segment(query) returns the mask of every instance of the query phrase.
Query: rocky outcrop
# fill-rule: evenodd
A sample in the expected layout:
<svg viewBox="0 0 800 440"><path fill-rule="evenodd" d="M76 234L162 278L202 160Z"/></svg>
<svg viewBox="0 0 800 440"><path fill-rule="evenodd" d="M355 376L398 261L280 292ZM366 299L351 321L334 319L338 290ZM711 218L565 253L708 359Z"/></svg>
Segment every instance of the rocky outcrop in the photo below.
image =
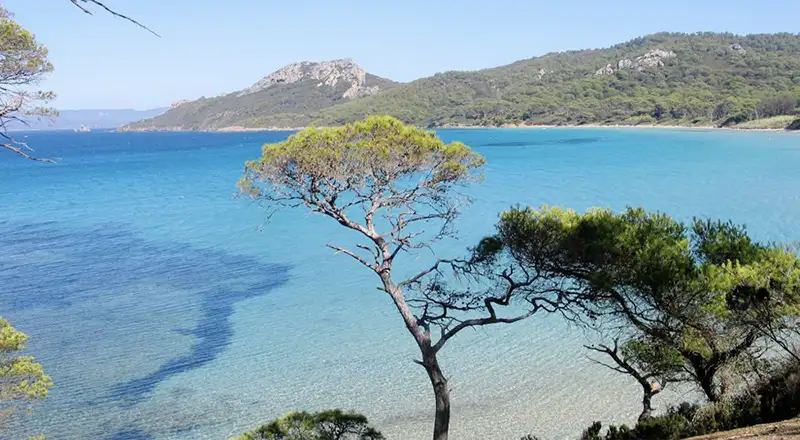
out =
<svg viewBox="0 0 800 440"><path fill-rule="evenodd" d="M239 97L261 91L278 84L290 84L306 80L319 81L317 87L326 86L335 87L341 83L346 83L348 87L341 97L350 99L374 94L379 91L379 86L367 86L367 72L351 59L343 59L316 63L312 62L303 62L290 64L260 80L252 86L240 92Z"/></svg>
<svg viewBox="0 0 800 440"><path fill-rule="evenodd" d="M541 68L537 73L537 78L540 80L547 75L550 74L554 73L554 71L550 70L549 71L543 68Z"/></svg>
<svg viewBox="0 0 800 440"><path fill-rule="evenodd" d="M604 67L599 69L595 72L595 76L607 75L611 75L615 72L611 64L608 64L608 65Z"/></svg>
<svg viewBox="0 0 800 440"><path fill-rule="evenodd" d="M185 99L183 100L179 100L171 104L170 108L174 108L173 109L185 103L189 102L190 101Z"/></svg>
<svg viewBox="0 0 800 440"><path fill-rule="evenodd" d="M745 55L746 51L741 45L737 43L734 43L730 45L730 49L735 53L741 55Z"/></svg>
<svg viewBox="0 0 800 440"><path fill-rule="evenodd" d="M667 51L660 49L655 49L648 52L644 55L637 58L634 67L640 71L650 68L657 67L662 67L665 65L664 61L668 59L675 58L677 55L672 51Z"/></svg>
<svg viewBox="0 0 800 440"><path fill-rule="evenodd" d="M676 52L659 49L654 49L635 59L635 61L628 59L622 59L618 61L617 68L621 70L626 69L634 69L638 71L643 71L647 69L662 67L665 65L665 60L677 57ZM610 63L609 65L597 71L595 75L606 75L611 74L615 71Z"/></svg>
<svg viewBox="0 0 800 440"><path fill-rule="evenodd" d="M621 69L628 69L632 67L633 67L633 62L629 59L623 59L618 62L618 68Z"/></svg>

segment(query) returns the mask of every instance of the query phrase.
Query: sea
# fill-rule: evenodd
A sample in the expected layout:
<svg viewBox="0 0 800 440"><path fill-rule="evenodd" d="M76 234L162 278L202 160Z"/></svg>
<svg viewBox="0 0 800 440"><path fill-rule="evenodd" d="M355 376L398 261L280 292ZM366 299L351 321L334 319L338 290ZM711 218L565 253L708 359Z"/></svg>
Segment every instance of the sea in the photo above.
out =
<svg viewBox="0 0 800 440"><path fill-rule="evenodd" d="M296 208L269 216L264 206L235 196L245 160L258 158L262 144L284 140L291 132L203 133L30 132L21 135L39 156L58 158L55 164L36 163L0 150L0 315L30 336L27 352L41 362L55 384L49 396L28 414L20 414L0 432L0 438L19 439L38 433L54 440L225 440L292 410L344 409L361 412L391 440L413 440L430 438L434 399L424 371L415 362L417 350L387 296L377 289L377 279L347 257L325 248L327 243L353 245L359 238L328 220ZM438 243L434 251L403 256L397 263L400 271L423 265L438 256L459 256L495 227L499 213L513 205L556 205L573 208L643 206L687 221L696 216L726 219L745 224L757 239L781 242L800 240L800 135L783 133L653 129L467 129L438 131L441 139L466 143L487 159L484 181L465 190L474 200L457 221L458 238ZM575 438L590 422L633 423L641 406L637 383L592 362L583 346L596 336L544 313L523 322L466 332L450 342L441 355L442 368L450 381L453 402L452 439L517 439L529 433L546 440ZM654 401L659 409L696 396L689 390L667 390Z"/></svg>

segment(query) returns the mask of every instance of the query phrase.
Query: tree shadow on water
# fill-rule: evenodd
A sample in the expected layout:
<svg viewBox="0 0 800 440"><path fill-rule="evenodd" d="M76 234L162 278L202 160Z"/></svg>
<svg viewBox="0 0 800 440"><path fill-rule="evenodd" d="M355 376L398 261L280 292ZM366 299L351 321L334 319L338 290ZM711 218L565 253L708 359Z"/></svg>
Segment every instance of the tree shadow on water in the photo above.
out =
<svg viewBox="0 0 800 440"><path fill-rule="evenodd" d="M10 318L17 314L23 322L27 311L35 310L38 317L53 311L54 321L48 324L69 332L73 326L80 326L87 309L112 323L106 334L98 335L97 344L113 344L120 332L136 332L125 322L113 322L120 316L138 316L143 325L155 324L152 310L175 310L174 323L186 320L181 311L191 308L197 312L191 315L193 326L180 332L195 338L188 353L147 369L153 373L115 384L102 398L86 396L92 404L113 402L132 405L141 401L161 383L175 376L207 365L225 351L233 336L231 317L235 303L266 294L288 282L290 266L283 264L264 263L251 257L233 254L219 248L201 248L183 243L147 240L121 224L103 224L88 228L72 228L53 222L27 224L0 222L3 233L0 238L0 310ZM68 364L71 347L65 350L61 348L40 355ZM131 292L137 295L135 301L114 299L114 292ZM142 354L134 348L128 351L132 360L142 363ZM30 326L34 342L38 322L20 323L23 327ZM158 287L157 294L140 291L142 285ZM125 358L114 362L126 362ZM181 295L169 294L180 291Z"/></svg>

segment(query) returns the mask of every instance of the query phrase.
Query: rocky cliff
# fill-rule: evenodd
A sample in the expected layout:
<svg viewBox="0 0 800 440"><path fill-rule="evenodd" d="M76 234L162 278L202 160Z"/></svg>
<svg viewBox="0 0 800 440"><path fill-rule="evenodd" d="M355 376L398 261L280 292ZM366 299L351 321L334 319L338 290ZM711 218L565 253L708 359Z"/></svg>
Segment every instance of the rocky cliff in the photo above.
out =
<svg viewBox="0 0 800 440"><path fill-rule="evenodd" d="M317 63L307 62L293 63L273 73L259 81L252 86L240 92L240 96L256 93L275 85L284 84L292 84L307 80L318 81L317 87L325 85L334 88L343 83L348 86L341 98L355 98L374 94L380 90L379 85L367 85L367 72L351 59L342 59Z"/></svg>
<svg viewBox="0 0 800 440"><path fill-rule="evenodd" d="M395 86L395 82L370 74L351 59L342 59L322 62L301 62L288 65L272 73L245 89L213 98L203 98L193 101L183 100L173 103L169 111L160 116L135 123L123 128L127 130L213 130L234 127L239 128L262 127L293 127L307 123L309 115L331 106L377 93Z"/></svg>

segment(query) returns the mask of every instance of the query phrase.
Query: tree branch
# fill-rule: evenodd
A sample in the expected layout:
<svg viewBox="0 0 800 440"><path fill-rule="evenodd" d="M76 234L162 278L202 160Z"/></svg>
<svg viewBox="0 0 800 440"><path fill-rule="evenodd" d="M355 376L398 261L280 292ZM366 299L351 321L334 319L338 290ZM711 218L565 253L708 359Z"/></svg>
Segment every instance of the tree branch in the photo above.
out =
<svg viewBox="0 0 800 440"><path fill-rule="evenodd" d="M453 263L458 260L438 259L432 266L420 272L414 276L410 278L399 283L397 287L402 288L415 283L419 281L428 275L438 270L440 265Z"/></svg>
<svg viewBox="0 0 800 440"><path fill-rule="evenodd" d="M334 250L345 254L351 257L366 267L376 272L378 271L378 268L365 260L351 251L340 247L328 244L326 246Z"/></svg>
<svg viewBox="0 0 800 440"><path fill-rule="evenodd" d="M70 0L73 4L85 13L91 15L93 15L91 11L85 7L78 2L93 4L103 9L109 13L114 16L130 22L146 30L159 38L162 37L151 29L132 18L123 14L119 13L105 5L105 4L97 0Z"/></svg>
<svg viewBox="0 0 800 440"><path fill-rule="evenodd" d="M439 351L447 341L464 329L479 326L501 323L514 323L528 318L534 314L538 309L538 307L534 307L533 309L524 314L509 318L505 318L489 317L465 320L449 330L444 332L439 340L433 347L433 351Z"/></svg>
<svg viewBox="0 0 800 440"><path fill-rule="evenodd" d="M47 163L56 163L56 161L52 159L48 158L40 158L29 154L21 148L15 146L9 143L0 143L0 147L7 149L29 160Z"/></svg>

